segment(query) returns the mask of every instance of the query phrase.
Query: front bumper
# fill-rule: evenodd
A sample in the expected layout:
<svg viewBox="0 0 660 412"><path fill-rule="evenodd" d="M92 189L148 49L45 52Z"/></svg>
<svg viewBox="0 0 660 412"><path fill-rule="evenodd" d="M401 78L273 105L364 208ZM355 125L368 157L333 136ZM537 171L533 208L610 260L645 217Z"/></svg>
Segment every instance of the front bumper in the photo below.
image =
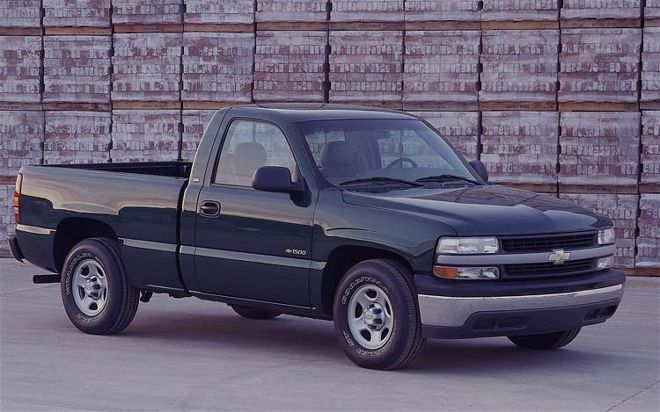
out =
<svg viewBox="0 0 660 412"><path fill-rule="evenodd" d="M460 281L455 281L449 285L443 283L439 288L446 293L438 294L425 293L424 286L428 290L428 282L423 282L422 289L418 288L418 298L421 321L425 338L459 338L537 334L563 330L603 322L614 314L623 295L625 277L618 272L604 271L581 281L556 279L546 282L542 288L529 286L533 282L494 282L487 286L476 283L467 284ZM505 294L494 292L497 288L499 292L506 290Z"/></svg>

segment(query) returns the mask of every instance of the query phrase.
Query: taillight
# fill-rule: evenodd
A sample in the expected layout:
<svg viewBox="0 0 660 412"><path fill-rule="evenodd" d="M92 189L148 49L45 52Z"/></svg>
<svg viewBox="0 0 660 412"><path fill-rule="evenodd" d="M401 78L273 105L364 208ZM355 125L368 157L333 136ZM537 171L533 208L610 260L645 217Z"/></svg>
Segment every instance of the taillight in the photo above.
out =
<svg viewBox="0 0 660 412"><path fill-rule="evenodd" d="M14 214L16 223L19 224L21 223L20 204L20 199L22 187L22 182L23 178L22 174L19 173L17 176L14 194L13 201Z"/></svg>

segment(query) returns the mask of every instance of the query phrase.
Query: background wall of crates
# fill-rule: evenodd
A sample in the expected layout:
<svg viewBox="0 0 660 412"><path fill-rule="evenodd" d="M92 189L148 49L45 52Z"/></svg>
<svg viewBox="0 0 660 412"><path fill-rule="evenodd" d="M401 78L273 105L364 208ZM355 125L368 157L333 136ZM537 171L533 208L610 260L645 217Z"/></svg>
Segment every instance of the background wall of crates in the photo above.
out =
<svg viewBox="0 0 660 412"><path fill-rule="evenodd" d="M14 175L23 164L191 159L206 122L217 108L236 103L301 101L356 103L402 109L420 114L440 129L469 158L480 158L488 167L493 180L559 196L610 216L617 222L617 265L639 273L658 272L660 259L660 0L184 0L1 0L0 9L0 249L13 230L11 207Z"/></svg>

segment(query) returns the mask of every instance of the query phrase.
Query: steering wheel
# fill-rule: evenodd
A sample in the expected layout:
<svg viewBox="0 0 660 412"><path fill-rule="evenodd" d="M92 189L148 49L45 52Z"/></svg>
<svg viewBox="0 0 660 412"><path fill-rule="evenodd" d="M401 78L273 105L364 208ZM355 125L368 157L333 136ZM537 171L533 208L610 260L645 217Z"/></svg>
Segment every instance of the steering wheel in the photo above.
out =
<svg viewBox="0 0 660 412"><path fill-rule="evenodd" d="M418 168L418 164L413 160L410 158L406 157L403 157L396 159L386 166L385 169L388 169L401 165L402 167L403 163L408 163L414 168Z"/></svg>

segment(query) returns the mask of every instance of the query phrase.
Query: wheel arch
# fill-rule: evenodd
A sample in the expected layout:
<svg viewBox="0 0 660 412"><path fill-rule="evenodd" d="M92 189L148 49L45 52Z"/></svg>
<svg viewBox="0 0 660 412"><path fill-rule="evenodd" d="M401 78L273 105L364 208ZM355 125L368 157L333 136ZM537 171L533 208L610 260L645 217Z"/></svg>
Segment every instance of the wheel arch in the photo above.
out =
<svg viewBox="0 0 660 412"><path fill-rule="evenodd" d="M76 218L66 218L59 223L56 230L53 245L53 259L55 268L58 272L62 269L65 259L73 247L78 243L88 238L101 237L113 239L119 239L114 230L106 223L95 219L83 218Z"/></svg>
<svg viewBox="0 0 660 412"><path fill-rule="evenodd" d="M352 267L361 262L373 259L388 259L396 262L405 268L409 274L413 273L412 265L404 256L393 251L381 248L368 246L346 245L338 247L331 251L329 255L323 272L321 286L321 298L323 313L332 317L333 309L333 303L338 286L345 273Z"/></svg>

